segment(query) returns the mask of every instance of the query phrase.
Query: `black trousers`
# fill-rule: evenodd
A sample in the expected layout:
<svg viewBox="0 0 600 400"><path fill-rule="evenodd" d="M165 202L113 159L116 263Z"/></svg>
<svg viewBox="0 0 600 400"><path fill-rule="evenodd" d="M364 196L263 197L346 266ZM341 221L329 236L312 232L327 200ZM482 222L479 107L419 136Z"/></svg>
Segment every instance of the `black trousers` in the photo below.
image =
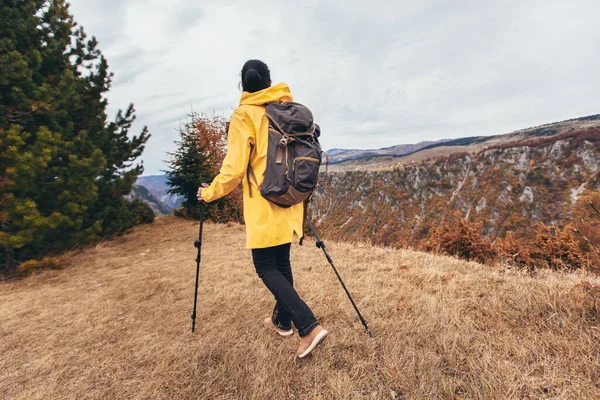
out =
<svg viewBox="0 0 600 400"><path fill-rule="evenodd" d="M305 336L314 328L319 324L310 309L297 293L293 287L293 279L290 261L290 251L291 243L281 245L267 248L257 249L252 249L252 255L257 274L261 278L265 285L275 297L276 303L273 311L272 318L273 323L281 329L286 330L290 330L292 321L301 336Z"/></svg>

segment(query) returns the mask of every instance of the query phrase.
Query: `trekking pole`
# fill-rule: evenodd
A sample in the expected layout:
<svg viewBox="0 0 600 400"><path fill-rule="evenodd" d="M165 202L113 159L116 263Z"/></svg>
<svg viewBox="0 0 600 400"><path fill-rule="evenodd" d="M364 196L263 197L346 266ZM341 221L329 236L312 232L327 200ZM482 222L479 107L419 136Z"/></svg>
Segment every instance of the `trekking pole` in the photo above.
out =
<svg viewBox="0 0 600 400"><path fill-rule="evenodd" d="M195 330L196 313L197 305L197 301L198 287L200 266L201 256L202 234L203 230L203 225L205 206L203 201L200 206L200 215L199 232L199 236L197 240L195 240L194 245L197 249L197 255L196 260L197 264L195 285L194 304L193 312L191 316L192 322L192 334Z"/></svg>
<svg viewBox="0 0 600 400"><path fill-rule="evenodd" d="M320 238L309 218L307 216L306 220L312 232L316 239L316 247L322 249L328 261L332 267L335 273L347 295L351 302L354 308L357 313L360 320L369 336L373 338L373 335L369 329L367 325L367 321L363 317L344 283L333 262L327 251L324 242Z"/></svg>

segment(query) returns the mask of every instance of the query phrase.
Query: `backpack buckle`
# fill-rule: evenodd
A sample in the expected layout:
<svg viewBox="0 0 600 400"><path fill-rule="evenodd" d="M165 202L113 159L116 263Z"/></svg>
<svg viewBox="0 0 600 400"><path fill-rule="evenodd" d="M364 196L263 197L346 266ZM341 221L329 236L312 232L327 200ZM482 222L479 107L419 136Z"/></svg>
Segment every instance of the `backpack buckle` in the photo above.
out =
<svg viewBox="0 0 600 400"><path fill-rule="evenodd" d="M284 136L280 139L279 144L279 146L282 147L286 147L289 141L289 137L285 136Z"/></svg>

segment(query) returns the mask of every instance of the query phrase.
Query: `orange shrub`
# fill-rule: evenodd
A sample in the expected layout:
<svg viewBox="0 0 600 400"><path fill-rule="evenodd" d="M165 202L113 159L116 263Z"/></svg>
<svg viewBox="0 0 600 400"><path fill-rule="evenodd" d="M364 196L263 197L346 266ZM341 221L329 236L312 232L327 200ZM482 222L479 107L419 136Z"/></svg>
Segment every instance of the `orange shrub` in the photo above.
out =
<svg viewBox="0 0 600 400"><path fill-rule="evenodd" d="M433 227L427 240L422 242L421 248L426 251L451 255L467 260L473 260L482 263L487 263L492 261L496 255L489 238L482 239L482 233L483 222L474 223L464 219L460 213L456 212L451 219L444 218L439 226Z"/></svg>
<svg viewBox="0 0 600 400"><path fill-rule="evenodd" d="M562 228L540 224L535 226L536 234L534 240L527 240L523 238L517 238L513 232L509 232L505 237L497 240L494 246L499 256L506 261L512 261L517 265L526 267L532 270L540 268L565 269L576 269L589 264L589 259L581 249L573 235L570 227Z"/></svg>
<svg viewBox="0 0 600 400"><path fill-rule="evenodd" d="M585 259L576 241L568 228L562 229L555 226L548 226L540 224L538 228L532 251L530 256L537 263L537 267L546 267L555 269L572 268L579 268L586 264Z"/></svg>
<svg viewBox="0 0 600 400"><path fill-rule="evenodd" d="M589 254L593 268L600 272L600 193L593 193L580 199L575 208L575 215L572 230L578 240L580 249L585 253Z"/></svg>

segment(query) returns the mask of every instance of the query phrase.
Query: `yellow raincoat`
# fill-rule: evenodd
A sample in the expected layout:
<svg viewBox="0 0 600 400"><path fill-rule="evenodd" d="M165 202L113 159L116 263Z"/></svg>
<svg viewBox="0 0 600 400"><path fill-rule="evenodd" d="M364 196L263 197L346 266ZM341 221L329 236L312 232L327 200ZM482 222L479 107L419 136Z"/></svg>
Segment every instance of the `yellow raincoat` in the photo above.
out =
<svg viewBox="0 0 600 400"><path fill-rule="evenodd" d="M243 92L241 98L239 107L233 113L228 132L227 153L219 173L210 186L202 191L202 197L207 203L216 200L228 194L241 182L243 183L243 207L247 241L245 246L252 249L270 247L292 242L293 234L302 236L303 208L302 203L286 208L279 207L261 196L258 188L262 184L265 170L268 141L268 120L265 113L265 104L272 102L294 101L289 88L284 82L254 93ZM247 169L249 162L258 182L248 181ZM251 197L248 188L249 182L252 186Z"/></svg>

